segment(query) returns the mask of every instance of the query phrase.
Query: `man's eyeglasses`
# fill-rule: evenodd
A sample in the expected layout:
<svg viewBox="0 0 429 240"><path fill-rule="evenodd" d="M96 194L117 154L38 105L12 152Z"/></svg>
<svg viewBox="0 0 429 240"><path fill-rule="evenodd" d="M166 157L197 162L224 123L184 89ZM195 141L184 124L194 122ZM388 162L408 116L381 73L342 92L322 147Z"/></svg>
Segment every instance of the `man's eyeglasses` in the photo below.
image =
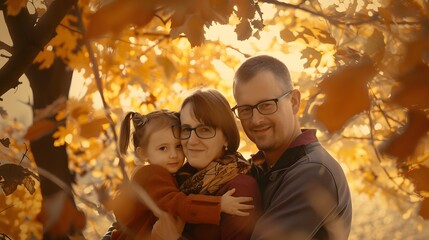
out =
<svg viewBox="0 0 429 240"><path fill-rule="evenodd" d="M252 118L253 114L253 109L256 108L260 114L267 115L275 113L278 109L278 105L279 99L280 99L289 95L293 90L291 90L276 98L265 100L258 103L254 105L248 105L236 106L231 109L234 113L236 117L242 120L244 119L248 119Z"/></svg>
<svg viewBox="0 0 429 240"><path fill-rule="evenodd" d="M190 138L192 131L194 131L197 137L201 138L202 139L209 139L215 137L216 133L216 128L210 126L204 125L200 125L196 127L193 128L185 125L184 126L180 126L176 125L177 126L173 126L173 133L174 137L181 140L185 140Z"/></svg>

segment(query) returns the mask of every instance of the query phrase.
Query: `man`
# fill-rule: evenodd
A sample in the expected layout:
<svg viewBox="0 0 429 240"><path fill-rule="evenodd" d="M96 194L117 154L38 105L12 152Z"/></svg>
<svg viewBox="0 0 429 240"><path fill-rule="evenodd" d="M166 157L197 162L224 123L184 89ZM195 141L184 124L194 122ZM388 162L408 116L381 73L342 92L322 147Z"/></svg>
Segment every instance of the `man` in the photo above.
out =
<svg viewBox="0 0 429 240"><path fill-rule="evenodd" d="M244 130L249 139L256 144L260 152L253 157L254 172L260 186L263 200L263 214L258 221L252 235L252 239L278 240L289 239L347 239L350 232L352 213L351 197L347 181L343 171L334 158L330 156L319 143L315 135L316 130L302 130L297 116L300 106L300 92L293 87L289 72L284 63L270 56L263 55L247 59L238 69L235 75L233 86L233 92L237 105L231 109L240 120Z"/></svg>

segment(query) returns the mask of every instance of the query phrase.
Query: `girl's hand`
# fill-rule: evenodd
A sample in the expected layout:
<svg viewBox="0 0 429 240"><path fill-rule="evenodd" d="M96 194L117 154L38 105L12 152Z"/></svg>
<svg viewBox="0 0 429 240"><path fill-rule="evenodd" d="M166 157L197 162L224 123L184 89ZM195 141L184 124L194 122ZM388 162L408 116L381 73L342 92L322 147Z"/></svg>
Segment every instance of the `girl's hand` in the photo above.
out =
<svg viewBox="0 0 429 240"><path fill-rule="evenodd" d="M222 194L221 201L221 212L222 212L233 215L240 216L248 216L251 214L245 210L253 209L255 205L248 204L244 204L245 202L249 202L253 200L253 198L251 197L233 197L232 195L235 191L235 189L231 189L223 195Z"/></svg>

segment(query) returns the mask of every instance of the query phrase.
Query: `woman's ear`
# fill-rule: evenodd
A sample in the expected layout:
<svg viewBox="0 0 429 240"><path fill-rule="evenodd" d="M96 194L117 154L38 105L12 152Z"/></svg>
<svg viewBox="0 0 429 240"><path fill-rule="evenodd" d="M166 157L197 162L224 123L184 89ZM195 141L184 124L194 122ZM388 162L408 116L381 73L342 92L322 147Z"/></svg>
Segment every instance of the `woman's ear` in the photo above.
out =
<svg viewBox="0 0 429 240"><path fill-rule="evenodd" d="M294 89L291 93L291 98L290 96L292 107L293 112L296 116L297 115L300 109L301 95L299 91L300 90Z"/></svg>
<svg viewBox="0 0 429 240"><path fill-rule="evenodd" d="M224 146L224 150L227 151L228 149L228 144L226 143L222 146Z"/></svg>

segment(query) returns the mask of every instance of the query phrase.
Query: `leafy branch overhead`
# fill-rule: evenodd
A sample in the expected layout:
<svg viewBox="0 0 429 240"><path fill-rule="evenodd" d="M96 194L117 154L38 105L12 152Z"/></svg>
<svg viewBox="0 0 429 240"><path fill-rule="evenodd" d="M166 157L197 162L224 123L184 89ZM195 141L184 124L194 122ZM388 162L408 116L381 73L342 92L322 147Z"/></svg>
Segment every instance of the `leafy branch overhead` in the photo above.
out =
<svg viewBox="0 0 429 240"><path fill-rule="evenodd" d="M97 232L105 232L93 221L107 221L109 215L102 203L113 194L124 180L124 170L131 171L136 165L133 154L118 155L115 135L126 111L146 113L159 108L178 109L186 91L200 86L218 88L233 103L231 81L234 71L246 57L266 53L279 56L290 68L295 85L301 92L302 100L299 113L304 127L317 128L319 139L348 170L348 178L357 183L354 189L371 197L380 192L386 204L395 205L408 220L414 214L429 220L428 177L429 133L429 8L427 1L411 0L374 1L184 0L49 0L39 1L17 0L0 0L0 5L12 44L0 42L0 60L5 63L0 70L0 96L20 85L19 78L25 73L32 92L32 101L19 102L32 110L33 122L28 128L7 112L10 106L0 107L0 186L6 194L5 201L19 203L0 214L0 228L7 226L13 237L41 239L42 228L34 230L36 215L45 226L51 224L53 231L61 234L86 227L91 239L99 239ZM29 165L35 162L40 174L40 190L31 194L37 176L15 157L24 151L21 142L30 142L31 154L26 155ZM253 143L243 137L240 152L251 153L256 151ZM25 220L4 221L29 215ZM72 75L80 81L71 86ZM78 209L83 206L86 216ZM410 211L416 205L419 211Z"/></svg>
<svg viewBox="0 0 429 240"><path fill-rule="evenodd" d="M39 180L39 177L30 170L19 165L15 164L0 164L0 186L5 194L6 196L11 194L17 189L18 185L23 185L27 189L29 193L33 194L35 191L35 182L33 179Z"/></svg>
<svg viewBox="0 0 429 240"><path fill-rule="evenodd" d="M228 24L230 17L234 14L240 21L237 25L235 30L239 40L245 40L252 36L253 32L262 30L263 26L261 17L262 15L257 4L252 0L223 0L215 1L187 0L183 1L169 0L150 0L146 1L134 0L117 0L104 6L90 17L86 37L91 38L100 37L109 33L116 35L131 25L138 27L143 27L151 21L161 21L166 24L170 19L170 35L174 39L184 34L192 45L190 46L199 46L205 41L205 27L208 27L215 23L222 24Z"/></svg>

